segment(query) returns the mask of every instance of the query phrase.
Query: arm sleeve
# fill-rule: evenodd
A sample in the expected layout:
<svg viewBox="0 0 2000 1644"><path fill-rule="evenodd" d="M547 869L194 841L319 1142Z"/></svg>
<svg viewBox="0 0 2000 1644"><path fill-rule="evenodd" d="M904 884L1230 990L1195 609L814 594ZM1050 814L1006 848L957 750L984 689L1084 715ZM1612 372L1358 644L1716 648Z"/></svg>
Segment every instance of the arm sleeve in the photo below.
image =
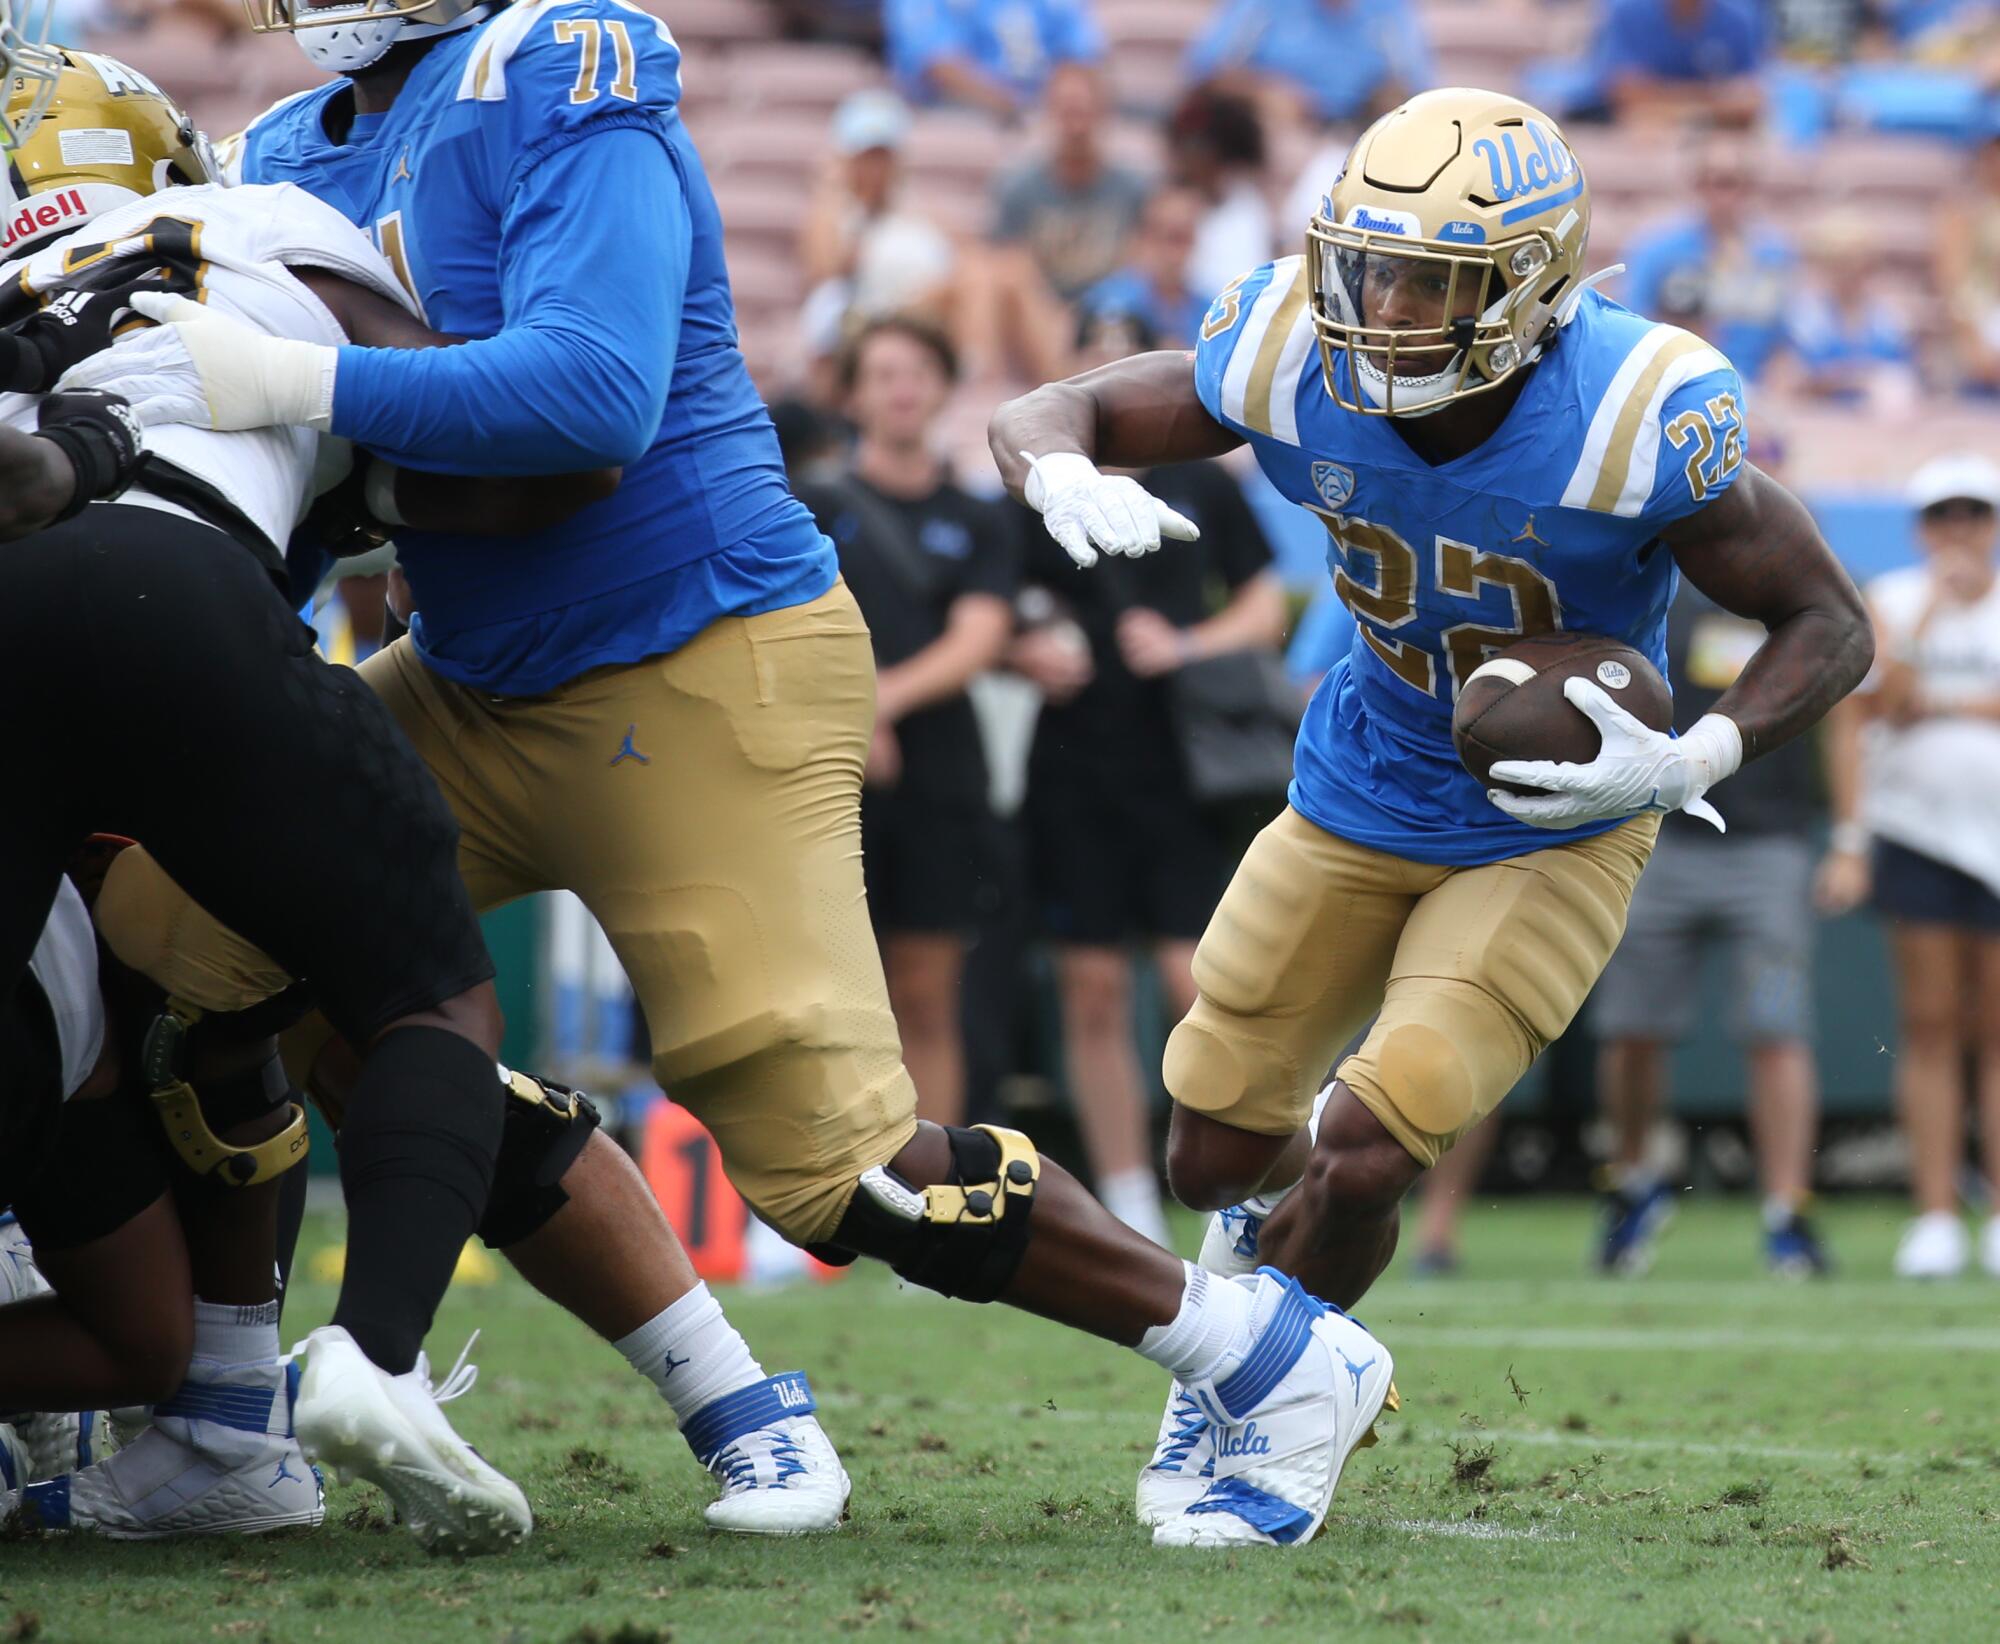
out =
<svg viewBox="0 0 2000 1644"><path fill-rule="evenodd" d="M1743 387L1735 369L1711 351L1705 357L1717 365L1671 389L1662 403L1658 423L1658 442L1650 494L1640 517L1658 529L1712 504L1732 486L1742 469L1747 438Z"/></svg>
<svg viewBox="0 0 2000 1644"><path fill-rule="evenodd" d="M440 350L341 349L333 429L401 465L424 469L510 475L563 473L631 463L646 451L657 433L669 391L690 262L692 229L685 189L672 151L644 113L599 122L521 171L503 211L500 232L504 326L495 336Z"/></svg>

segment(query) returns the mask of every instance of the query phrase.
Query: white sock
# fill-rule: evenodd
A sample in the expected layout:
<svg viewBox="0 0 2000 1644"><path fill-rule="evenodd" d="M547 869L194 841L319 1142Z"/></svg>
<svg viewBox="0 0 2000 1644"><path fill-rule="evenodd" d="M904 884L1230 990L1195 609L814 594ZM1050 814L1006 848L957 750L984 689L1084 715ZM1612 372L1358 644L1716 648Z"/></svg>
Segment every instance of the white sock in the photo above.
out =
<svg viewBox="0 0 2000 1644"><path fill-rule="evenodd" d="M718 1396L764 1379L766 1375L705 1285L700 1283L641 1327L614 1344L640 1374L653 1383L683 1423Z"/></svg>
<svg viewBox="0 0 2000 1644"><path fill-rule="evenodd" d="M1157 1180L1150 1167L1140 1166L1129 1170L1111 1173L1100 1178L1098 1184L1100 1202L1119 1220L1156 1243L1166 1243L1166 1229Z"/></svg>
<svg viewBox="0 0 2000 1644"><path fill-rule="evenodd" d="M1136 1350L1184 1383L1212 1378L1228 1362L1240 1359L1250 1343L1253 1290L1248 1286L1217 1277L1191 1263L1185 1263L1186 1286L1178 1313L1172 1322L1148 1328Z"/></svg>
<svg viewBox="0 0 2000 1644"><path fill-rule="evenodd" d="M1796 1213L1796 1205L1790 1200L1775 1196L1766 1197L1763 1206L1763 1221L1767 1231L1776 1232L1787 1226Z"/></svg>
<svg viewBox="0 0 2000 1644"><path fill-rule="evenodd" d="M276 1301L247 1306L212 1304L197 1297L194 1302L193 1362L211 1369L274 1363L279 1355L278 1328L279 1305Z"/></svg>

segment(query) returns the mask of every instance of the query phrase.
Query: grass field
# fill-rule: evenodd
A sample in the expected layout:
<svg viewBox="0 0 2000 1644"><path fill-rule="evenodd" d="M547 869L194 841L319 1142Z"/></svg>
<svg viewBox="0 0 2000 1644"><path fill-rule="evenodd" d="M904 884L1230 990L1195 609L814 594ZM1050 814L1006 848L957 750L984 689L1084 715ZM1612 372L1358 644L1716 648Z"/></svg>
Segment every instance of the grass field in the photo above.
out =
<svg viewBox="0 0 2000 1644"><path fill-rule="evenodd" d="M1405 1411L1351 1467L1323 1536L1304 1551L1273 1555L1154 1552L1132 1517L1132 1483L1157 1421L1162 1388L1144 1362L1029 1320L912 1294L872 1272L834 1285L727 1299L769 1368L809 1369L856 1486L851 1521L837 1536L794 1544L713 1538L697 1516L708 1490L661 1406L615 1356L512 1279L453 1293L432 1342L443 1362L480 1325L478 1390L452 1410L460 1429L524 1484L539 1517L533 1539L511 1557L434 1561L381 1518L379 1495L360 1485L331 1492L328 1526L310 1539L124 1548L43 1538L0 1545L0 1638L102 1644L197 1640L649 1644L917 1633L940 1641L1119 1637L1178 1641L1253 1629L1256 1640L1988 1640L2000 1628L2000 1282L1899 1287L1885 1276L1896 1216L1889 1205L1837 1206L1826 1219L1847 1277L1811 1287L1770 1282L1758 1271L1750 1211L1724 1203L1689 1207L1650 1279L1616 1286L1580 1276L1587 1207L1538 1201L1476 1212L1464 1277L1422 1283L1394 1270L1361 1312L1396 1354ZM301 1284L287 1327L300 1334L331 1307L329 1286ZM315 1219L305 1249L335 1237L335 1224Z"/></svg>

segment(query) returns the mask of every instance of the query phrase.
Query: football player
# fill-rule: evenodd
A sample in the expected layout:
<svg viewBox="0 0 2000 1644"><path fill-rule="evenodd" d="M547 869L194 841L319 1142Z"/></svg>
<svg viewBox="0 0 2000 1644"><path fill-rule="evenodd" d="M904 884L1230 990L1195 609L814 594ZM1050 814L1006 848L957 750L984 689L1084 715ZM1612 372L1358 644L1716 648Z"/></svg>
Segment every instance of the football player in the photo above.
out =
<svg viewBox="0 0 2000 1644"><path fill-rule="evenodd" d="M133 297L162 327L118 342L76 378L149 381L133 398L141 417L229 429L294 423L330 429L369 450L365 497L396 535L419 611L410 634L361 669L431 763L462 825L461 864L477 905L560 886L577 892L607 932L646 1010L660 1082L714 1134L730 1175L760 1217L838 1260L874 1255L924 1286L977 1301L1004 1299L1132 1347L1176 1374L1231 1436L1223 1462L1231 1494L1279 1543L1300 1544L1322 1523L1343 1460L1367 1433L1388 1389L1389 1355L1359 1327L1276 1275L1217 1283L1122 1226L1017 1132L918 1124L864 902L858 800L876 700L870 641L827 542L785 486L775 434L736 345L719 214L677 106L681 58L663 23L621 0L383 1L320 10L253 0L253 14L343 77L281 104L250 126L237 154L246 179L304 183L376 234L431 322L476 340L440 351L337 348L271 341L191 303ZM620 489L556 530L502 544L479 532L404 529L404 486L422 470L536 472L621 466ZM783 1478L791 1389L777 1384L719 1414L700 1442L737 1445ZM643 1327L648 1370L679 1356L665 1315ZM1195 1518L1167 1538L1197 1539L1220 1520Z"/></svg>
<svg viewBox="0 0 2000 1644"><path fill-rule="evenodd" d="M1290 805L1250 846L1195 957L1198 1002L1169 1038L1164 1077L1174 1101L1168 1169L1179 1198L1218 1216L1205 1249L1225 1272L1260 1258L1343 1306L1356 1302L1390 1258L1407 1187L1499 1100L1572 1017L1621 935L1628 898L1666 809L1713 814L1702 796L1739 766L1811 725L1865 673L1873 647L1857 594L1798 501L1743 460L1743 389L1727 360L1696 336L1637 316L1592 291L1584 272L1591 194L1558 127L1526 103L1484 91L1446 88L1412 98L1364 132L1309 227L1306 249L1234 280L1210 306L1195 352L1145 355L1034 392L997 412L990 442L1007 478L1077 561L1152 550L1189 528L1131 481L1098 471L1216 455L1247 442L1275 486L1324 525L1334 586L1359 622L1354 647L1318 688L1299 735ZM1678 574L1770 635L1716 709L1678 739L1646 729L1593 681L1568 681L1564 694L1602 730L1602 752L1587 764L1503 761L1489 793L1456 760L1449 731L1455 693L1486 657L1522 635L1563 628L1622 637L1664 669L1663 622ZM1212 1436L1195 1407L1171 1403L1139 1500L1149 1520L1205 1511ZM1371 1015L1376 1025L1315 1099L1324 1069Z"/></svg>
<svg viewBox="0 0 2000 1644"><path fill-rule="evenodd" d="M12 159L23 190L13 249L33 252L0 274L0 381L25 388L51 381L66 362L135 320L128 303L137 290L186 290L238 304L246 291L304 283L296 302L329 304L347 336L410 347L446 342L411 320L387 266L352 226L287 183L233 191L183 186L206 174L205 145L145 76L97 53L65 53L53 100ZM630 1344L648 1374L666 1380L685 1429L725 1484L708 1517L717 1527L776 1534L838 1522L797 1480L820 1478L824 1495L845 1496L845 1476L812 1415L808 1384L795 1373L779 1383L794 1398L781 1431L760 1439L771 1465L747 1464L738 1444L702 1445L709 1408L771 1383L693 1272L652 1196L620 1149L599 1136L590 1104L522 1074L505 1074L507 1100L491 1195L477 1230L534 1281L615 1340L664 1311L671 1321L671 1345ZM272 1278L275 1201L284 1181L266 1182L250 1149L235 1145L200 1159L203 1182L180 1187L196 1273L194 1368L183 1388L156 1406L151 1429L112 1460L31 1492L44 1525L132 1538L262 1531L318 1520L319 1495L291 1424L292 1373L278 1357ZM224 1143L296 1148L301 1129L286 1124L288 1085L267 1044L272 1011L230 1016L271 988L216 989L212 975L176 972L161 956L173 920L130 905L111 935L175 1000L172 1034L199 1011L170 1084L194 1084ZM528 530L616 487L617 472L508 481L421 476L402 498L414 515L503 531ZM216 511L271 479L279 500L300 480L298 439L279 435L268 476L248 465L273 439L160 428L154 445L201 455L205 503L190 473L155 460L147 485ZM353 512L322 505L290 541L309 585L317 581L324 520ZM360 1065L346 1056L336 1094L322 1081L316 1091L336 1128L356 1094ZM291 515L275 504L258 515L267 562ZM297 315L266 301L253 315L265 325L296 325ZM373 294L325 275L351 264L376 284ZM122 852L98 864L118 909ZM292 337L326 335L325 323L290 330Z"/></svg>
<svg viewBox="0 0 2000 1644"><path fill-rule="evenodd" d="M7 264L0 285L28 313L0 350L0 650L7 697L32 705L9 744L16 788L34 797L1 819L0 991L16 988L72 859L97 830L144 835L170 869L313 981L327 1010L365 1055L340 1159L351 1219L350 1257L333 1323L313 1334L299 1388L244 1388L232 1411L249 1407L384 1482L416 1528L440 1545L474 1547L519 1539L530 1522L521 1492L460 1440L442 1414L419 1349L460 1251L487 1206L505 1107L491 1064L501 1031L491 963L455 865L456 830L441 797L379 701L348 672L323 663L279 591L283 544L311 493L316 441L299 431L141 430L115 393L43 392L72 352L116 330L136 289L187 290L257 331L345 341L331 308L286 266L312 264L325 286L386 299L398 289L376 250L335 213L295 187L233 193L206 187L199 212L178 218L142 197L163 181L201 185L212 174L205 143L154 86L110 60L68 54L40 107L11 102L10 180L19 195L40 166L88 160L92 176L23 205L7 226L16 251L87 219L88 227ZM115 105L140 111L129 119L87 118ZM304 1514L317 1514L317 1484L306 1476ZM213 1139L186 1123L197 1150ZM198 1421L213 1407L172 1412Z"/></svg>

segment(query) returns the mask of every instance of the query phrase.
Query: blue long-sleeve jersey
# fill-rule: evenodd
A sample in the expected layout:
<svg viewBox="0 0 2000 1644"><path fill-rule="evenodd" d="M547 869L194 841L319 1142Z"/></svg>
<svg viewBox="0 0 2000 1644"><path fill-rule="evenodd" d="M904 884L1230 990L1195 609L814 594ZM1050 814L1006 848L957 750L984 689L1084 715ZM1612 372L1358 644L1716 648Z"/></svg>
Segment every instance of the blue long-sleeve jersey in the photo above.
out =
<svg viewBox="0 0 2000 1644"><path fill-rule="evenodd" d="M466 474L553 474L616 465L626 470L618 492L550 530L511 539L400 529L396 540L421 611L412 631L429 664L448 677L503 694L538 695L589 669L671 652L720 617L777 609L818 597L836 576L835 552L788 490L774 433L738 349L718 212L698 155L678 115L680 55L664 23L622 0L522 0L473 29L440 40L418 63L388 113L354 117L344 79L281 103L247 130L241 160L244 181L300 183L372 234L434 328L476 340L444 351L341 350L333 429L400 466Z"/></svg>

